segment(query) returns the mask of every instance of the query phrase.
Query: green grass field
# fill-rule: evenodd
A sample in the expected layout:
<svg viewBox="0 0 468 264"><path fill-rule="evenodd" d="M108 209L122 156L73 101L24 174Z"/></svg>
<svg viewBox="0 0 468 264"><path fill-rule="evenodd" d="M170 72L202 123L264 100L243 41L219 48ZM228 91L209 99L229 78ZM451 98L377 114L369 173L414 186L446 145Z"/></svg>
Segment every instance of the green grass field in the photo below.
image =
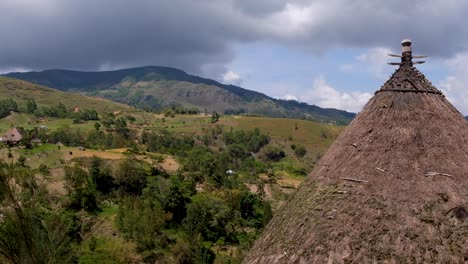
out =
<svg viewBox="0 0 468 264"><path fill-rule="evenodd" d="M78 128L85 131L92 129L94 129L94 123L97 121L88 121L81 124L74 124L72 119L66 118L67 119L49 118L38 118L33 115L26 114L22 113L12 113L11 115L0 120L0 135L7 131L12 126L18 127L22 127L27 129L31 129L38 126L46 126L50 130L54 130L58 128L67 126L73 128Z"/></svg>
<svg viewBox="0 0 468 264"><path fill-rule="evenodd" d="M336 138L344 128L343 126L325 125L310 121L293 119L260 117L224 117L219 123L227 127L232 127L235 129L245 129L249 130L257 128L268 134L273 138L280 139L286 139L294 143L301 144L311 148L327 148Z"/></svg>

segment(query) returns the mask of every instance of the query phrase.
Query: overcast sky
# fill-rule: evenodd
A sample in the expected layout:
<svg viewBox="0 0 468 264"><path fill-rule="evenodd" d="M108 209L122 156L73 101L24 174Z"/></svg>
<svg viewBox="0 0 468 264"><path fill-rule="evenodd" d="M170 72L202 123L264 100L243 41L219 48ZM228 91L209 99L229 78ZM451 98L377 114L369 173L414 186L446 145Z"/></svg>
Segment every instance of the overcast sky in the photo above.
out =
<svg viewBox="0 0 468 264"><path fill-rule="evenodd" d="M409 1L359 0L111 0L0 0L0 72L35 70L58 68L85 70L108 70L139 66L156 65L177 67L190 73L234 84L278 98L295 99L324 107L333 107L357 112L395 69L386 62L395 61L385 55L390 52L400 54L400 41L404 38L413 39L413 53L429 55L428 63L418 67L449 99L463 114L468 114L468 24L468 1L456 0Z"/></svg>

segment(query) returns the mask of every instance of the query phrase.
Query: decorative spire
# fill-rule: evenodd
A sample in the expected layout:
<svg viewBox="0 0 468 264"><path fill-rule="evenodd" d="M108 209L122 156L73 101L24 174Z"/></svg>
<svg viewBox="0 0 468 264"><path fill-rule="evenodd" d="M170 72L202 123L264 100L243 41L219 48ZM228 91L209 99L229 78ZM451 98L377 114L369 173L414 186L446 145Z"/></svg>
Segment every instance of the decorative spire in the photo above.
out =
<svg viewBox="0 0 468 264"><path fill-rule="evenodd" d="M406 65L411 67L414 64L421 64L426 62L424 61L417 61L413 62L412 59L415 58L425 58L428 56L412 56L412 50L411 45L412 43L410 39L405 39L401 41L402 47L402 55L388 54L389 56L393 57L397 57L401 58L401 62L399 63L391 62L387 64L401 66Z"/></svg>
<svg viewBox="0 0 468 264"><path fill-rule="evenodd" d="M384 84L378 92L388 91L397 92L416 92L425 93L442 94L425 76L414 67L413 64L421 64L426 61L412 61L413 58L424 58L428 56L413 56L412 53L411 40L405 39L401 42L402 46L402 55L387 54L392 57L397 57L401 58L401 62L398 63L392 62L388 64L392 65L396 65L400 66L393 74Z"/></svg>

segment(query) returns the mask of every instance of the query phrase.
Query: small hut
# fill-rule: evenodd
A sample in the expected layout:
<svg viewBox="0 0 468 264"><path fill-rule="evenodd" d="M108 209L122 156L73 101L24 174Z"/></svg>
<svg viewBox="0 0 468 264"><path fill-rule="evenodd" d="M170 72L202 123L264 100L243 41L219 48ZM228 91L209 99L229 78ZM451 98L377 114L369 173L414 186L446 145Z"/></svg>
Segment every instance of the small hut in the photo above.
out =
<svg viewBox="0 0 468 264"><path fill-rule="evenodd" d="M2 142L13 145L17 144L21 141L22 137L21 133L15 128L10 128L5 134L5 135L0 138L2 138Z"/></svg>
<svg viewBox="0 0 468 264"><path fill-rule="evenodd" d="M463 117L429 81L413 65L411 49L411 42L404 40L402 54L400 63L391 63L399 67L334 143L320 161L311 174L299 187L297 192L277 212L242 263L468 263L468 124Z"/></svg>

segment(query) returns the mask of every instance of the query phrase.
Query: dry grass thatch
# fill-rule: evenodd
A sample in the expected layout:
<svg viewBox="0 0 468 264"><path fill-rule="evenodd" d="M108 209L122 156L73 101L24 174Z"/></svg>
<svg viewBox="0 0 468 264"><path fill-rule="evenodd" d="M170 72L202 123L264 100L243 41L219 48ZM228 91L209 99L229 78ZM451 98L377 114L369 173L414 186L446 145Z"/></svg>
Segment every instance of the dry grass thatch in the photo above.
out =
<svg viewBox="0 0 468 264"><path fill-rule="evenodd" d="M307 180L301 184L297 193L280 209L249 253L243 263L464 263L468 263L468 124L457 110L439 93L430 86L426 92L419 84L429 83L414 68L403 65L373 98L367 104L364 109L334 143ZM401 71L407 71L407 79ZM398 76L402 82L394 82Z"/></svg>

